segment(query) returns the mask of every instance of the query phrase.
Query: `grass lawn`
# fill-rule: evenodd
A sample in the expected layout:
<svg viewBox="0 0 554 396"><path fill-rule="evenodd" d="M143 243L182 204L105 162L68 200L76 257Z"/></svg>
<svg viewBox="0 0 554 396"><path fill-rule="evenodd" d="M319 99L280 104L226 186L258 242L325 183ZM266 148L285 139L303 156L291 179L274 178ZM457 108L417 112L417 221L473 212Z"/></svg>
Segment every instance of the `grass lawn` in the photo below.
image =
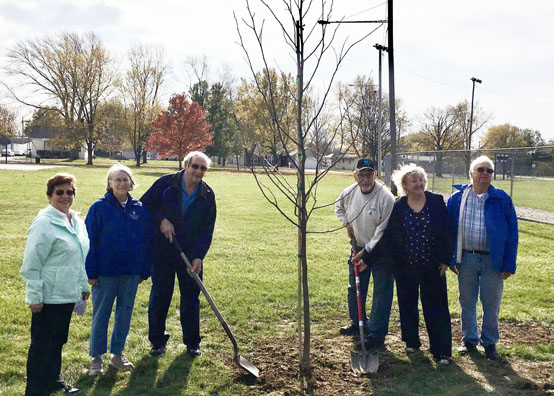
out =
<svg viewBox="0 0 554 396"><path fill-rule="evenodd" d="M151 281L140 284L125 355L136 365L135 371L123 373L109 371L100 378L88 378L84 373L89 361L88 348L91 314L90 304L84 317L73 316L68 343L65 347L62 372L66 380L82 389L82 395L270 395L299 394L295 329L297 282L296 253L297 230L263 199L251 174L212 170L204 178L216 192L218 215L213 243L205 262L204 279L207 287L237 339L241 354L261 369L261 378L254 382L232 363L232 346L205 299L201 296L201 324L203 356L193 360L187 357L180 339L177 286L167 322L171 336L165 357L153 359L148 356L147 309ZM338 336L338 327L346 323L347 256L349 249L345 231L310 235L308 255L312 321L312 357L317 395L351 394L400 395L542 395L554 386L554 268L551 260L554 241L552 226L520 222L520 242L517 274L506 282L501 313L501 353L507 358L492 364L481 356L461 356L454 352L454 364L448 368L437 367L426 350L426 335L421 331L425 351L409 357L403 352L395 300L386 351L381 352L382 366L376 375L356 377L350 371L350 350L354 347L350 338ZM107 162L93 167L71 165L63 168L34 171L0 170L0 307L3 319L0 325L0 395L18 395L24 392L26 355L29 343L30 313L24 302L24 283L18 274L26 239L26 231L39 210L47 205L44 182L56 172L70 172L78 178L78 191L73 207L85 216L90 205L105 192ZM159 176L175 170L165 166L167 161L159 161L135 170L135 179L139 184L133 195L140 197ZM332 202L344 187L352 182L352 175L329 175L318 189L318 204ZM449 273L448 282L455 346L459 343L459 312L456 278ZM339 226L331 206L314 215L309 227L313 231L328 230Z"/></svg>

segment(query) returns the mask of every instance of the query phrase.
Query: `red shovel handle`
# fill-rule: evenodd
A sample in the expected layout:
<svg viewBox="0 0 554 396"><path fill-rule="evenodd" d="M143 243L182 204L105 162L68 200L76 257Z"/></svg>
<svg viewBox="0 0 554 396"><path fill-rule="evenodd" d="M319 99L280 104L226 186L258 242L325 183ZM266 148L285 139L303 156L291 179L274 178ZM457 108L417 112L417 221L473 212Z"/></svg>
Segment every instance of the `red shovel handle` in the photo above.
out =
<svg viewBox="0 0 554 396"><path fill-rule="evenodd" d="M359 266L360 266L359 261L352 261L354 266L355 275L356 291L357 301L358 315L359 325L363 327L363 323L364 319L363 317L362 306L360 289ZM354 247L353 252L353 257L357 255L357 251Z"/></svg>

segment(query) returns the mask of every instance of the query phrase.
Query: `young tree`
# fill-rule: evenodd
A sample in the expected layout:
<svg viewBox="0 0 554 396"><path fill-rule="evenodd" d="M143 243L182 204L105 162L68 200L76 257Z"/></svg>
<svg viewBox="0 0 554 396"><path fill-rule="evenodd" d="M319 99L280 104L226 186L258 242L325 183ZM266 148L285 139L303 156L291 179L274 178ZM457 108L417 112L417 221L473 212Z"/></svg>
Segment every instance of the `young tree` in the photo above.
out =
<svg viewBox="0 0 554 396"><path fill-rule="evenodd" d="M313 388L310 353L311 337L307 250L308 221L313 212L326 206L317 202L317 185L341 156L327 166L323 166L323 158L319 160L313 175L307 180L306 171L307 140L323 112L337 72L344 58L353 46L371 33L354 42L345 42L337 49L333 47L336 29L328 34L329 26L323 24L320 31L317 21L321 19L331 19L331 9L325 9L327 2L322 2L319 11L312 1L299 0L294 2L282 0L280 8L264 0L258 2L276 26L295 59L294 85L286 82L284 93L291 92L295 87L294 102L289 105L282 105L282 90L276 89L278 81L267 60L272 58L266 53L274 49L275 45L270 48L264 44L265 19L259 26L260 13L254 12L250 5L250 1L246 0L246 17L239 22L235 15L240 42L253 76L253 94L260 98L265 110L265 129L270 130L296 173L296 186L292 186L285 177L272 166L264 166L264 174L271 181L273 188L261 183L258 175L253 172L263 195L287 220L298 228L298 306L297 310L300 377L303 385L310 392ZM332 52L335 57L333 66L317 107L310 118L306 115L304 95L309 92L321 64L330 65L324 60ZM252 56L254 50L248 48L242 33L241 27L251 32L261 57L262 71L257 73ZM336 125L336 129L329 134L329 144L344 152L349 149L340 136L340 120ZM279 198L293 204L292 212L288 212L280 203ZM249 116L247 122L256 127L255 117ZM292 109L294 117L289 116Z"/></svg>
<svg viewBox="0 0 554 396"><path fill-rule="evenodd" d="M120 151L127 141L132 126L130 121L129 112L119 98L112 98L111 100L100 105L97 112L97 119L96 123L99 135L98 148L107 151L110 156Z"/></svg>
<svg viewBox="0 0 554 396"><path fill-rule="evenodd" d="M186 154L191 151L205 151L206 147L212 144L213 135L210 131L210 126L206 121L205 113L198 103L189 101L185 94L177 94L170 98L168 109L159 113L154 119L152 123L152 135L147 144L148 149L158 153L163 156L178 157L179 161L179 169L182 169L182 161Z"/></svg>
<svg viewBox="0 0 554 396"><path fill-rule="evenodd" d="M128 130L129 139L133 148L137 167L140 167L145 146L151 134L151 127L152 121L160 109L158 101L159 91L163 83L168 67L165 61L162 49L155 49L142 45L137 45L128 52L128 59L130 63L129 69L126 73L121 89L125 101L130 113L132 128Z"/></svg>
<svg viewBox="0 0 554 396"><path fill-rule="evenodd" d="M101 101L107 96L115 78L115 73L112 61L100 39L92 32L84 34L69 32L54 37L49 36L42 39L22 41L9 51L8 56L10 62L7 68L8 73L21 79L23 88L30 88L33 100L26 99L16 94L14 89L7 87L17 101L38 109L55 108L64 120L63 136L57 137L68 145L75 146L84 143L88 153L88 164L92 166L93 152L98 140L95 122L97 108Z"/></svg>

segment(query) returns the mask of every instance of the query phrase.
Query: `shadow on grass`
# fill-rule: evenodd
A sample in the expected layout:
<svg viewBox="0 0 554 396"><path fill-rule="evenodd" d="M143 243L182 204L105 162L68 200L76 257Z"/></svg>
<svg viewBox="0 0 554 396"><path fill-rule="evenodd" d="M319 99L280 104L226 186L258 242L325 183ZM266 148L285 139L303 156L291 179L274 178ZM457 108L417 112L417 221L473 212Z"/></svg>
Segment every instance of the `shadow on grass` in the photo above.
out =
<svg viewBox="0 0 554 396"><path fill-rule="evenodd" d="M454 360L450 365L445 366L436 364L428 352L420 351L407 355L407 360L396 357L394 353L388 351L380 354L382 363L378 373L371 377L371 382L373 386L373 394L377 396L402 395L420 396L437 395L485 395L489 394L477 380L463 370Z"/></svg>
<svg viewBox="0 0 554 396"><path fill-rule="evenodd" d="M502 357L496 361L488 360L482 353L474 353L469 356L474 365L475 364L476 368L486 379L490 386L494 388L494 393L504 395L548 395L543 389L532 380L521 376L516 372L508 360Z"/></svg>

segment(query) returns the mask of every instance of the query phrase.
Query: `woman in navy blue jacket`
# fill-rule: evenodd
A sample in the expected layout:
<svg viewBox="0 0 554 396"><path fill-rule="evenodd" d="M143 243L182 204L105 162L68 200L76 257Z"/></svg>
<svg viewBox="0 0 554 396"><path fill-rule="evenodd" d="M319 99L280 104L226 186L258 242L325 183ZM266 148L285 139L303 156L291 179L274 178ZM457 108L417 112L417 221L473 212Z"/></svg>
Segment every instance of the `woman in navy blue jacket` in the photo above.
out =
<svg viewBox="0 0 554 396"><path fill-rule="evenodd" d="M91 357L88 374L92 376L103 373L103 354L107 352L107 340L108 326L114 302L116 301L115 317L110 346L110 359L109 364L119 370L128 370L134 367L123 354L124 345L129 331L131 318L138 285L150 276L149 261L145 256L148 250L150 219L142 203L128 193L135 187L130 168L117 163L109 169L107 180L107 193L92 205L85 220L90 240L90 250L86 260L86 269L89 281L92 286L92 299L93 309L89 353Z"/></svg>
<svg viewBox="0 0 554 396"><path fill-rule="evenodd" d="M424 317L430 344L430 351L438 364L450 364L452 341L445 272L448 268L454 241L454 237L450 219L442 196L425 191L427 179L424 169L413 164L403 166L393 174L394 183L401 188L405 195L396 200L383 240L383 248L389 249L393 259L401 323L402 339L406 344L406 352L411 353L417 351L421 345L418 330L419 321L418 302L420 293Z"/></svg>

